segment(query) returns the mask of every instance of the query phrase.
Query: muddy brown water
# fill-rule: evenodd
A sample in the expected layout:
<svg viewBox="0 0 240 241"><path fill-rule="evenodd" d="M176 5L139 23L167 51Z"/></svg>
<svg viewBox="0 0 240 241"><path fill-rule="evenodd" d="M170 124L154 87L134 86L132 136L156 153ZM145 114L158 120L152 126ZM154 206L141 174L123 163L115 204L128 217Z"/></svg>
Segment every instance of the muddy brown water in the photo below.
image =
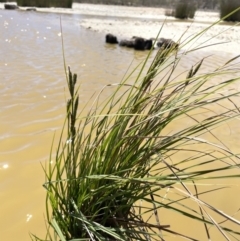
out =
<svg viewBox="0 0 240 241"><path fill-rule="evenodd" d="M29 232L44 238L46 231L44 223L45 203L45 191L42 185L44 181L44 175L41 165L49 160L50 147L55 133L59 133L63 123L65 113L66 85L64 70L60 23L60 15L55 13L40 13L20 11L8 11L0 10L0 31L1 35L0 44L0 140L0 240L14 241L19 240L30 240ZM97 92L106 84L119 82L123 77L129 65L133 67L146 57L147 52L137 52L133 50L106 45L103 34L84 29L79 26L82 16L74 15L61 15L62 23L66 64L71 66L72 70L77 73L80 85L80 108L84 106L93 93ZM223 180L222 184L226 184L232 187L231 191L222 191L216 196L207 195L206 200L215 199L217 207L232 215L239 207L240 199L238 182L234 180ZM186 232L190 235L199 232L199 240L207 240L202 226L189 226L185 219L176 219L166 211L161 212L165 224L171 224L174 230ZM240 141L238 125L235 121L232 127L229 127L220 133L230 148L238 152ZM201 51L192 54L179 64L178 73L182 73L194 63L209 54L207 51ZM218 66L225 59L233 57L230 53L216 52L207 60L204 71ZM103 95L107 96L113 90L107 89ZM221 240L220 235L216 234L217 240ZM235 87L240 88L236 83Z"/></svg>

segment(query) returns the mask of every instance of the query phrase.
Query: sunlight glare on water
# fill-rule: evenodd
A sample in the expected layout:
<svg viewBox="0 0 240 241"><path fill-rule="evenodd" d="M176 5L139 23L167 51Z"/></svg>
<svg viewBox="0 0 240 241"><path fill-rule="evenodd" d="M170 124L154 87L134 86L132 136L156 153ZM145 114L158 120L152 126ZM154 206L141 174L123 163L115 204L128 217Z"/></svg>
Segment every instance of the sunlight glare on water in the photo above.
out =
<svg viewBox="0 0 240 241"><path fill-rule="evenodd" d="M133 51L124 51L106 46L104 42L104 35L80 28L81 15L62 15L62 24L63 34L61 33L60 20L60 14L17 11L8 11L0 10L0 31L1 35L0 62L0 97L0 194L1 201L0 214L0 227L1 239L12 241L19 237L23 240L30 240L29 231L44 238L46 232L44 223L45 201L45 191L42 185L45 181L41 164L48 160L52 141L55 131L58 135L58 131L62 126L65 114L66 87L61 36L63 36L66 65L71 66L72 70L78 74L78 80L81 87L79 108L84 106L93 93L97 92L105 85L112 82L119 82L124 75L125 70L134 58Z"/></svg>

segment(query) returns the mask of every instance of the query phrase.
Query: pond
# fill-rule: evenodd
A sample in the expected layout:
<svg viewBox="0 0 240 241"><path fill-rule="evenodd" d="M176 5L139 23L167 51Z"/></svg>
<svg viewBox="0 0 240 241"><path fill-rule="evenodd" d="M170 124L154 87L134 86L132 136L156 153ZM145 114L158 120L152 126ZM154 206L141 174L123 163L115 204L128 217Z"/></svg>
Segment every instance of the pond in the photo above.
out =
<svg viewBox="0 0 240 241"><path fill-rule="evenodd" d="M0 10L0 74L0 155L0 232L1 240L13 241L17 239L24 240L30 240L29 236L30 232L43 238L46 232L44 222L45 202L45 191L42 185L44 181L44 173L41 166L48 159L54 134L60 132L65 116L65 106L67 95L64 68L64 60L78 76L78 80L80 84L80 109L84 106L93 94L98 92L107 84L120 82L128 68L132 69L146 57L149 52L138 52L130 49L104 44L104 34L88 30L80 27L80 23L84 17L78 14L65 14L19 11L8 11ZM185 71L195 63L208 53L201 51L186 58L179 66L178 73ZM223 53L216 53L206 61L205 70L216 67L222 62ZM226 140L236 150L240 139L239 135L233 142L231 135ZM227 200L221 198L218 205L226 205ZM230 214L236 209L237 201L229 210ZM107 89L102 96L107 96L111 93L111 89ZM229 53L225 57L232 57Z"/></svg>

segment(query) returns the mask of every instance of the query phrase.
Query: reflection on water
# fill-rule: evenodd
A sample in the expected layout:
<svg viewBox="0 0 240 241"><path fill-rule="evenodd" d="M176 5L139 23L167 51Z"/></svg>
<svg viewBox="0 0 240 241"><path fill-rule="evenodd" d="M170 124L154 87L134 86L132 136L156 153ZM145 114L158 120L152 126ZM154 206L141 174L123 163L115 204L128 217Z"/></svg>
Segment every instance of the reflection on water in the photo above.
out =
<svg viewBox="0 0 240 241"><path fill-rule="evenodd" d="M30 232L44 237L45 229L43 216L44 212L45 192L42 186L44 179L43 171L40 164L49 159L49 152L54 133L61 128L64 118L66 93L65 92L66 83L65 79L61 36L60 15L51 13L41 13L18 11L2 11L0 13L0 31L1 35L0 44L0 70L1 74L0 83L0 196L1 203L0 212L0 226L1 240L15 241L16 237L22 240L29 240L28 233ZM104 35L80 28L79 24L82 20L80 15L65 15L61 18L63 31L64 49L66 64L71 66L73 71L77 73L81 85L80 98L80 109L93 94L97 92L106 84L119 82L126 73L127 68L131 64L132 68L143 60L148 52L136 52L131 49L120 48L116 46L106 45L104 41ZM185 71L204 56L205 51L185 58L179 65L178 75ZM217 54L206 61L205 70L216 66L223 59ZM107 96L111 91L110 89L104 92ZM167 222L170 217L165 217Z"/></svg>

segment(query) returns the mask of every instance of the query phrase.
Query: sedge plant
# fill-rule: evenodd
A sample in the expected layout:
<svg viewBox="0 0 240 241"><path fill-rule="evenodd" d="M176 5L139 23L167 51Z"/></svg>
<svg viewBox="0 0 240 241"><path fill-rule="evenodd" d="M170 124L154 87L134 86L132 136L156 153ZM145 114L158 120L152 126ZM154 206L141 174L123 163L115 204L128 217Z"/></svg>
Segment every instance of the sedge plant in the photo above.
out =
<svg viewBox="0 0 240 241"><path fill-rule="evenodd" d="M201 71L205 59L192 64L190 70L177 78L174 74L182 57L195 49L181 52L173 46L172 48L160 48L148 68L151 52L142 65L134 70L139 73L134 81L130 81L131 74L120 83L108 85L104 88L112 88L112 94L104 101L100 101L101 92L91 103L85 116L78 110L79 92L77 77L68 67L66 72L69 96L66 106L66 119L56 152L52 149L49 163L45 168L46 182L44 186L47 192L46 205L46 217L48 228L46 240L76 241L81 240L101 241L105 240L124 241L140 240L145 241L168 240L169 235L175 235L177 239L198 240L198 234L194 237L175 230L161 215L161 210L185 217L189 225L196 222L200 223L207 239L211 241L211 229L215 229L226 240L240 240L240 221L201 198L207 193L214 196L221 188L210 186L202 191L201 183L240 177L239 156L224 145L224 140L219 140L215 129L239 118L239 93L234 87L240 77L235 75L239 69L237 57L208 73ZM180 47L195 40L199 34L184 42ZM175 123L180 123L176 129L172 130ZM35 240L41 240L35 236L31 237ZM186 200L193 204L186 205ZM213 108L218 106L218 112ZM235 225L229 227L226 223Z"/></svg>

